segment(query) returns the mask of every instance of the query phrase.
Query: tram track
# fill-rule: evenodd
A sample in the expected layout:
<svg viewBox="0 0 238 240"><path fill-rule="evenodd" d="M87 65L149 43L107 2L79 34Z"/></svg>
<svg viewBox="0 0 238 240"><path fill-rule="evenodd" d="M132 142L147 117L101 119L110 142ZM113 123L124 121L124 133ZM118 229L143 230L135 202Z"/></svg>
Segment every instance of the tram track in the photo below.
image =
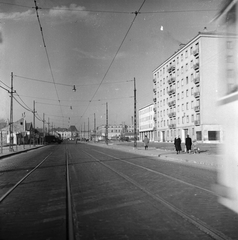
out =
<svg viewBox="0 0 238 240"><path fill-rule="evenodd" d="M220 231L209 225L203 221L194 216L189 214L163 198L157 194L154 193L150 190L145 187L141 184L139 182L111 166L107 162L109 161L104 161L99 159L99 158L94 156L90 153L84 150L82 152L88 156L94 161L99 163L119 176L139 189L154 200L158 202L171 211L193 225L205 234L211 237L216 240L231 240L231 238L227 236ZM155 173L155 174L159 174L174 181L177 181L188 186L196 188L200 190L205 191L210 194L213 194L213 192L209 190L181 180L167 175L146 167L115 157L110 154L104 153L97 150L91 149L98 154L101 154L122 162L129 164L135 167L138 167L144 170Z"/></svg>
<svg viewBox="0 0 238 240"><path fill-rule="evenodd" d="M16 188L27 178L42 165L47 159L51 156L52 152L49 154L39 163L30 171L26 174L16 183L4 194L0 197L0 203L2 203Z"/></svg>

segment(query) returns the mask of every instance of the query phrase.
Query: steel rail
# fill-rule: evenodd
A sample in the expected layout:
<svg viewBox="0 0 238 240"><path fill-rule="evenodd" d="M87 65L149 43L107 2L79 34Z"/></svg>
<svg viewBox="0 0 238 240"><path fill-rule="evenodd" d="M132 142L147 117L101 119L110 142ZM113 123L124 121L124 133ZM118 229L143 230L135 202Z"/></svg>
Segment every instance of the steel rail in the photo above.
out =
<svg viewBox="0 0 238 240"><path fill-rule="evenodd" d="M230 238L221 232L215 229L208 225L204 222L182 211L172 204L168 202L159 196L154 194L141 185L131 178L124 174L120 172L119 172L104 162L98 159L85 151L82 151L86 154L104 166L120 176L126 180L151 197L155 200L159 202L176 214L178 215L187 221L192 224L206 234L212 237L213 239L218 240L231 240L231 238Z"/></svg>
<svg viewBox="0 0 238 240"><path fill-rule="evenodd" d="M97 152L110 157L121 161L137 167L140 168L141 168L154 173L160 175L164 176L165 177L181 183L185 184L189 186L191 186L204 191L208 192L212 194L214 194L214 192L212 191L201 187L184 181L174 177L168 175L160 172L143 166L130 162L129 161L118 158L100 151L96 150L93 149L93 151Z"/></svg>
<svg viewBox="0 0 238 240"><path fill-rule="evenodd" d="M52 153L52 152L48 155L37 165L28 173L22 178L11 188L0 198L0 203L15 189L28 177L38 168L42 165L45 161Z"/></svg>
<svg viewBox="0 0 238 240"><path fill-rule="evenodd" d="M74 230L73 217L72 204L71 189L70 182L69 165L69 156L68 158L69 153L66 151L65 155L66 165L66 205L67 217L66 215L67 223L66 229L67 235L67 240L73 240L75 239Z"/></svg>

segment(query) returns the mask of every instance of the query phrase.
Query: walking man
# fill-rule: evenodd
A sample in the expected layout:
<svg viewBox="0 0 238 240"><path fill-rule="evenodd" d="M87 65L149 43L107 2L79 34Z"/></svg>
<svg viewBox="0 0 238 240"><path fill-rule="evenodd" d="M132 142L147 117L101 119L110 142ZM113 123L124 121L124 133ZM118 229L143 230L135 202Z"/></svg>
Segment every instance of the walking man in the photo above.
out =
<svg viewBox="0 0 238 240"><path fill-rule="evenodd" d="M188 134L185 141L185 142L187 153L190 153L191 151L192 141L190 137L189 136Z"/></svg>
<svg viewBox="0 0 238 240"><path fill-rule="evenodd" d="M180 153L181 149L181 140L179 136L176 136L174 140L175 150L176 148L177 154Z"/></svg>

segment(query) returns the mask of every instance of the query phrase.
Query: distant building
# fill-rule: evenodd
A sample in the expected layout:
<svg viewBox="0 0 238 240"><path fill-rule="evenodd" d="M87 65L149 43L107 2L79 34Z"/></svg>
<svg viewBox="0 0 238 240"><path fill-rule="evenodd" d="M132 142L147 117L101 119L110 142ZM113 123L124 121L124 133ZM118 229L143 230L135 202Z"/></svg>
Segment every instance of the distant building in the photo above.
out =
<svg viewBox="0 0 238 240"><path fill-rule="evenodd" d="M72 125L68 128L57 128L53 129L53 132L57 132L55 133L60 134L61 138L64 139L74 139L78 137L79 135L79 133L77 129L74 125Z"/></svg>
<svg viewBox="0 0 238 240"><path fill-rule="evenodd" d="M156 132L155 139L161 142L168 141L172 141L176 135L180 135L183 142L188 133L192 139L204 142L217 142L221 141L223 133L216 114L217 88L217 81L219 74L219 53L218 49L219 39L225 36L214 33L204 32L196 36L180 49L160 65L153 71L153 89L154 95L153 99L155 107L155 124Z"/></svg>
<svg viewBox="0 0 238 240"><path fill-rule="evenodd" d="M126 125L127 124L114 125L110 125L109 123L108 128L108 139L118 139L122 136L125 137L134 138L134 126ZM105 139L106 129L106 125L102 125L97 127L96 133L98 140L102 140Z"/></svg>
<svg viewBox="0 0 238 240"><path fill-rule="evenodd" d="M140 109L139 110L139 139L142 141L144 139L145 135L152 141L154 141L154 120L154 104L150 104L150 105L144 107Z"/></svg>

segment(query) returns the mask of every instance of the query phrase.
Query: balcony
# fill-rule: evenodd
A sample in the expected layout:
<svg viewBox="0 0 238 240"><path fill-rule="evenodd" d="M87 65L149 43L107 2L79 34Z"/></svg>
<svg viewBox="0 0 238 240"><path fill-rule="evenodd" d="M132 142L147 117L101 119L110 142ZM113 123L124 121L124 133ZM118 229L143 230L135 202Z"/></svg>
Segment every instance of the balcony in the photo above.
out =
<svg viewBox="0 0 238 240"><path fill-rule="evenodd" d="M194 109L197 113L198 112L200 111L200 106L195 106Z"/></svg>
<svg viewBox="0 0 238 240"><path fill-rule="evenodd" d="M169 113L168 114L169 118L176 117L176 112L171 112Z"/></svg>
<svg viewBox="0 0 238 240"><path fill-rule="evenodd" d="M156 93L156 88L153 88L153 92Z"/></svg>
<svg viewBox="0 0 238 240"><path fill-rule="evenodd" d="M199 63L195 63L197 64L193 64L195 65L193 67L195 71L199 70Z"/></svg>
<svg viewBox="0 0 238 240"><path fill-rule="evenodd" d="M154 106L153 111L156 113L157 112L156 108Z"/></svg>
<svg viewBox="0 0 238 240"><path fill-rule="evenodd" d="M194 82L195 84L199 84L200 82L200 76L196 76L198 77L194 78Z"/></svg>
<svg viewBox="0 0 238 240"><path fill-rule="evenodd" d="M153 82L155 85L156 83L156 79L154 77Z"/></svg>
<svg viewBox="0 0 238 240"><path fill-rule="evenodd" d="M155 103L157 99L155 98L153 98L153 100Z"/></svg>
<svg viewBox="0 0 238 240"><path fill-rule="evenodd" d="M173 66L170 66L168 69L169 74L170 73L174 71L175 71L175 66L171 65Z"/></svg>
<svg viewBox="0 0 238 240"><path fill-rule="evenodd" d="M176 128L176 124L169 124L169 128L171 129L175 129Z"/></svg>
<svg viewBox="0 0 238 240"><path fill-rule="evenodd" d="M169 107L174 106L176 104L176 100L171 100L173 101L169 101L168 104Z"/></svg>
<svg viewBox="0 0 238 240"><path fill-rule="evenodd" d="M197 58L199 55L199 48L198 48L193 51L193 55Z"/></svg>
<svg viewBox="0 0 238 240"><path fill-rule="evenodd" d="M200 125L200 120L195 120L194 123L197 127L198 126Z"/></svg>
<svg viewBox="0 0 238 240"><path fill-rule="evenodd" d="M197 98L200 96L200 91L196 91L194 94L194 97Z"/></svg>
<svg viewBox="0 0 238 240"><path fill-rule="evenodd" d="M168 80L168 84L173 84L175 82L175 78L173 77L172 77Z"/></svg>
<svg viewBox="0 0 238 240"><path fill-rule="evenodd" d="M167 93L168 93L168 95L176 94L174 93L176 92L175 88L170 89Z"/></svg>
<svg viewBox="0 0 238 240"><path fill-rule="evenodd" d="M157 122L157 118L155 117L153 118L154 122Z"/></svg>

